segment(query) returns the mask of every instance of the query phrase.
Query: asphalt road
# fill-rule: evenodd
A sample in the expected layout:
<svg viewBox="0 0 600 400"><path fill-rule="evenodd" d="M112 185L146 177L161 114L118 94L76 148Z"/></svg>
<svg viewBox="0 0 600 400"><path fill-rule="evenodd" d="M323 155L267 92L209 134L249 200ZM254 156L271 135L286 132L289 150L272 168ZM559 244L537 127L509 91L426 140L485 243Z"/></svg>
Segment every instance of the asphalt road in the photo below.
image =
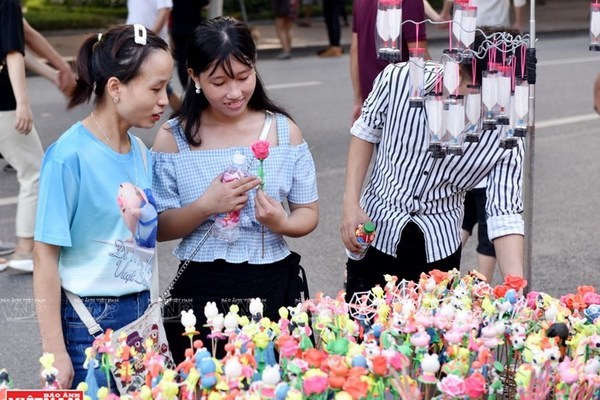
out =
<svg viewBox="0 0 600 400"><path fill-rule="evenodd" d="M596 173L600 170L600 142L597 137L600 122L592 107L592 83L600 64L600 53L588 52L588 37L583 35L563 38L545 38L538 41L538 82L536 86L536 123L535 154L532 289L558 296L574 290L578 285L587 284L600 288L600 249L598 245L600 220L598 212L600 189ZM312 294L320 291L333 296L342 286L345 256L338 231L344 176L352 95L348 70L348 57L337 58L298 57L288 61L259 60L258 69L273 97L291 112L311 147L317 168L321 211L320 225L314 233L305 238L289 240L291 247L302 255ZM19 388L36 388L41 347L34 309L30 275L8 270L0 275L0 368L7 367ZM52 85L40 78L30 78L28 82L37 126L44 146L48 146L71 124L89 113L88 106L65 112L65 102ZM14 229L15 199L18 188L14 174L0 173L0 239L11 239ZM163 289L174 273L177 262L170 253L176 243L171 242L160 245L161 285ZM464 251L463 270L471 269L476 265L473 240ZM150 146L154 131L136 131ZM433 58L441 56L441 48L431 47Z"/></svg>

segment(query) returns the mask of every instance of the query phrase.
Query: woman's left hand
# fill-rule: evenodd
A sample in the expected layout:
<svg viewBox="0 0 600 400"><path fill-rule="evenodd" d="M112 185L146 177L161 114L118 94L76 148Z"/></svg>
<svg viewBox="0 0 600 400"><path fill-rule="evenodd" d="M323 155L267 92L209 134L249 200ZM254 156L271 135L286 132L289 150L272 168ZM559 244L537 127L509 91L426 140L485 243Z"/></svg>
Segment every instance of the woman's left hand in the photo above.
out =
<svg viewBox="0 0 600 400"><path fill-rule="evenodd" d="M261 189L256 189L255 206L255 215L258 222L259 222L273 232L280 233L284 230L288 216L282 204L266 195Z"/></svg>

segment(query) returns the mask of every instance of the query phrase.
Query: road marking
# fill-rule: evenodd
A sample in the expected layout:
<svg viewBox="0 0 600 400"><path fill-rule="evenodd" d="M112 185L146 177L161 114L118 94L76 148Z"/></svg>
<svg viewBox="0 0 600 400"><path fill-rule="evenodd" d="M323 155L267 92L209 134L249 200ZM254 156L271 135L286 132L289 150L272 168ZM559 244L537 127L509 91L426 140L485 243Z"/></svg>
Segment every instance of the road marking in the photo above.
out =
<svg viewBox="0 0 600 400"><path fill-rule="evenodd" d="M319 81L306 81L304 82L295 82L282 84L278 84L266 85L266 89L273 90L285 89L301 87L316 86L320 85L323 83Z"/></svg>
<svg viewBox="0 0 600 400"><path fill-rule="evenodd" d="M535 130L571 124L576 123L592 121L598 119L598 114L594 113L582 115L562 118L560 118L547 120L535 123ZM335 168L320 172L317 175L324 178L334 176L345 173L345 167L343 168ZM18 198L17 196L0 198L0 206L14 205L17 204ZM298 87L306 84L307 82L288 85L293 85L288 87ZM308 82L311 84L320 84L322 83L314 81L316 82ZM276 86L285 86L283 85L273 85Z"/></svg>
<svg viewBox="0 0 600 400"><path fill-rule="evenodd" d="M595 58L585 57L581 57L579 58L571 58L558 60L554 60L542 61L537 63L537 66L550 66L570 64L589 62L592 62L597 63L599 59Z"/></svg>
<svg viewBox="0 0 600 400"><path fill-rule="evenodd" d="M17 204L18 198L17 196L12 196L14 197L10 197L0 198L0 206L3 206Z"/></svg>
<svg viewBox="0 0 600 400"><path fill-rule="evenodd" d="M553 127L570 124L590 121L598 119L598 114L592 113L593 114L588 114L569 117L560 118L542 121L535 124L535 128L538 129Z"/></svg>

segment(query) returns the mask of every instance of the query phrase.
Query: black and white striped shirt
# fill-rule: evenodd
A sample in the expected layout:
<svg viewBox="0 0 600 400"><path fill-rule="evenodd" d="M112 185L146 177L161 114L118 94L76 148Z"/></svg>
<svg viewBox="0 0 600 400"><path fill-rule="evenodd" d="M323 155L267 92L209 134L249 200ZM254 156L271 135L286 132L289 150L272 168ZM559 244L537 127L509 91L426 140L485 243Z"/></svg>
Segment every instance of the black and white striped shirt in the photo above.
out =
<svg viewBox="0 0 600 400"><path fill-rule="evenodd" d="M500 128L494 131L482 131L479 143L466 143L463 156L447 156L442 159L433 158L428 150L429 140L425 123L425 108L409 108L409 81L408 66L404 63L387 66L377 77L372 91L364 103L361 116L352 127L351 135L376 145L377 153L372 172L361 199L361 206L377 226L377 233L373 246L384 253L395 256L402 230L408 221L414 221L424 233L427 259L429 263L447 257L457 250L461 242L460 231L463 215L464 192L472 188L484 178L488 176L486 210L488 217L487 223L490 240L509 234L525 234L522 216L522 170L524 154L523 139L513 150L506 150L499 147ZM425 72L426 86L431 87L435 79L435 67L440 71L441 65L427 62Z"/></svg>

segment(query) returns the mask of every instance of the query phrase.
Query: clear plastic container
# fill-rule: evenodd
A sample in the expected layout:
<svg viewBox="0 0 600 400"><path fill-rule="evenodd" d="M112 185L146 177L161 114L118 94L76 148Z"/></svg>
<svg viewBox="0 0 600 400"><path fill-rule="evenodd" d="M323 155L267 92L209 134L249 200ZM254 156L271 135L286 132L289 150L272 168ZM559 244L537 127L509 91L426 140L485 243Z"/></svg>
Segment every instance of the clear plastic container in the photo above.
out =
<svg viewBox="0 0 600 400"><path fill-rule="evenodd" d="M226 213L217 214L215 217L215 223L211 234L218 239L227 242L233 242L237 240L239 236L239 230L241 210L237 210ZM222 182L227 183L248 176L246 161L246 158L243 154L237 153L232 156L232 164L223 172Z"/></svg>

